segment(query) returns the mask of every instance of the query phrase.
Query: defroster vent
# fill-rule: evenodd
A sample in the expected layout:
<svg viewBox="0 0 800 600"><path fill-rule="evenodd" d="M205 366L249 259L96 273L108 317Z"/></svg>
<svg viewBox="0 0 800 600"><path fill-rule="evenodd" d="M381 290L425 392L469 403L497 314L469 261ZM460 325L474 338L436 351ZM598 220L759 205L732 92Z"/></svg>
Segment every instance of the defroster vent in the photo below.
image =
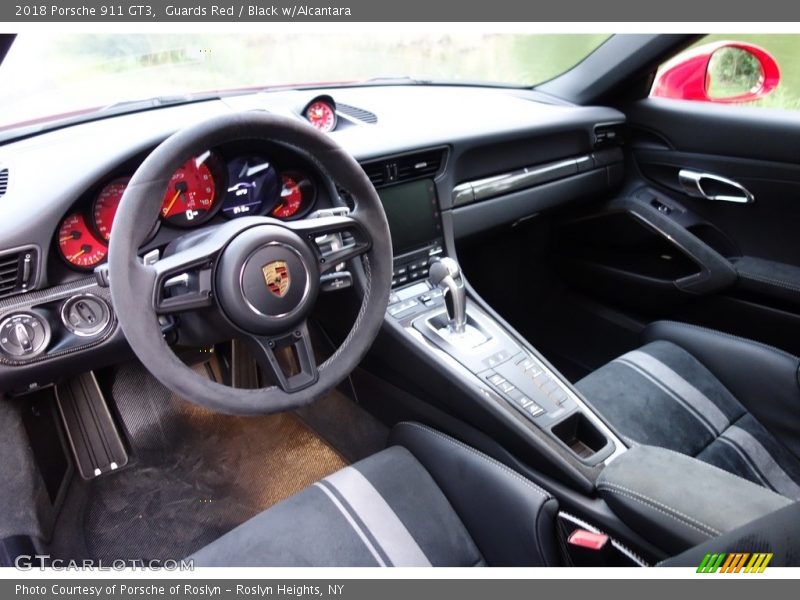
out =
<svg viewBox="0 0 800 600"><path fill-rule="evenodd" d="M8 186L9 176L9 172L7 168L0 168L0 198L6 193Z"/></svg>

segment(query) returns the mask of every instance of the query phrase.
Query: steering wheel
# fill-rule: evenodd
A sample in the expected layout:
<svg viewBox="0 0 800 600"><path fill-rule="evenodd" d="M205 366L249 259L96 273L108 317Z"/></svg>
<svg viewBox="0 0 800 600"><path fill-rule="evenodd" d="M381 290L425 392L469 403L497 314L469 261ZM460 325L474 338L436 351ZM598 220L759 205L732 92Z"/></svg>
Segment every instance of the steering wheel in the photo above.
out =
<svg viewBox="0 0 800 600"><path fill-rule="evenodd" d="M203 407L230 414L266 414L303 406L336 386L357 366L372 344L382 324L390 290L392 271L391 239L386 217L377 193L358 163L331 139L304 123L259 111L222 115L175 133L158 146L139 167L126 188L115 218L109 251L109 277L112 298L119 322L132 350L152 375L176 394ZM174 253L147 265L137 255L158 217L170 177L187 159L225 143L264 139L299 151L352 196L355 208L347 214L285 222L266 217L242 217L186 237ZM247 339L260 366L272 375L275 386L257 389L238 389L200 377L177 357L164 338L158 316L196 312L206 322L221 322L232 337ZM351 330L339 348L323 363L317 366L306 322L320 291L320 277L331 274L338 263L360 259L364 273L360 281L361 305ZM323 236L338 234L347 243L325 253L314 241ZM285 374L277 356L284 348L295 355L295 368Z"/></svg>

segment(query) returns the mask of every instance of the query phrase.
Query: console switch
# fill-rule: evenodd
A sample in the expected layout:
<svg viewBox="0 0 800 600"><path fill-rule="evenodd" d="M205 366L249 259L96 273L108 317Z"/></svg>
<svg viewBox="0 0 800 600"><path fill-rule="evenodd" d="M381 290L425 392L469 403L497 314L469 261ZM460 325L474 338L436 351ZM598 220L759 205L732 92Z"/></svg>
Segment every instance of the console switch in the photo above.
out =
<svg viewBox="0 0 800 600"><path fill-rule="evenodd" d="M504 378L503 376L496 372L491 371L484 377L496 390L502 392L504 398L527 416L531 418L536 417L546 412L546 410L532 400Z"/></svg>
<svg viewBox="0 0 800 600"><path fill-rule="evenodd" d="M3 319L0 325L0 353L10 358L23 359L33 358L46 349L50 339L50 330L46 321L38 315L33 313L17 313Z"/></svg>
<svg viewBox="0 0 800 600"><path fill-rule="evenodd" d="M513 402L524 411L532 417L536 417L545 412L545 410L528 397L520 392L517 391L511 395Z"/></svg>

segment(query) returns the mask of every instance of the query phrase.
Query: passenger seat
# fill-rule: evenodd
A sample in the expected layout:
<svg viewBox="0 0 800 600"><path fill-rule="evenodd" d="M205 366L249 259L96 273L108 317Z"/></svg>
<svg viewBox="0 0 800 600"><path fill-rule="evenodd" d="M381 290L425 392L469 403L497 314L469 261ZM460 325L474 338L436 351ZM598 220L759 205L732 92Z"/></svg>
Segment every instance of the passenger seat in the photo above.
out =
<svg viewBox="0 0 800 600"><path fill-rule="evenodd" d="M761 343L693 325L660 320L648 326L643 333L641 347L614 360L580 380L576 386L628 443L663 447L694 457L761 485L792 499L800 499L800 362L798 357Z"/></svg>

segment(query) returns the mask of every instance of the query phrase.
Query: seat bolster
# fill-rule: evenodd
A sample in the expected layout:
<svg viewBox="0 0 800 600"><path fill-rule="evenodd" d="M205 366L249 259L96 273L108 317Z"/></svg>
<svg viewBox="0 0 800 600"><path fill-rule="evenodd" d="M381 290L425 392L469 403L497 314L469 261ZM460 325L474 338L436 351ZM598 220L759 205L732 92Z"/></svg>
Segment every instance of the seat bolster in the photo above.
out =
<svg viewBox="0 0 800 600"><path fill-rule="evenodd" d="M797 357L773 347L739 337L693 325L669 321L657 321L646 327L642 335L644 344L658 340L669 341L685 349L704 365L769 432L770 432L800 459L800 361Z"/></svg>
<svg viewBox="0 0 800 600"><path fill-rule="evenodd" d="M417 423L401 423L391 431L389 445L400 445L409 450L431 475L466 527L489 566L556 566L560 564L555 525L558 508L557 501L547 492L509 467L450 437Z"/></svg>

